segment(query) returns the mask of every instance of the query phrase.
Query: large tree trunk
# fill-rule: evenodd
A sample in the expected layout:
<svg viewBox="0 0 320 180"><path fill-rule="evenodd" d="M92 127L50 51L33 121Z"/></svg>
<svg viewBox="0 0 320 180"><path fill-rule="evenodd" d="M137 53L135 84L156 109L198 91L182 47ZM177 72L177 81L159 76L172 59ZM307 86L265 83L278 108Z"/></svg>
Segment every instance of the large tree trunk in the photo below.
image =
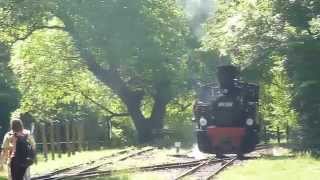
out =
<svg viewBox="0 0 320 180"><path fill-rule="evenodd" d="M122 93L119 94L123 102L124 102L133 121L137 131L138 137L139 142L144 143L152 140L155 136L154 132L163 128L164 122L164 118L166 110L166 106L169 101L167 96L166 96L161 92L157 91L159 92L153 97L154 101L154 106L153 104L152 112L150 118L147 118L143 116L141 109L141 104L143 97L143 93L141 92L131 92L126 90Z"/></svg>
<svg viewBox="0 0 320 180"><path fill-rule="evenodd" d="M119 96L122 101L126 106L129 113L134 123L138 135L138 139L140 143L144 143L152 140L154 137L153 130L159 130L163 128L166 106L171 98L166 93L167 83L164 87L163 84L156 87L156 93L153 97L154 103L151 115L148 119L143 114L141 108L141 103L145 94L142 90L137 90L135 91L130 89L121 78L119 73L116 67L108 69L103 69L100 65L96 63L94 56L87 50L82 49L80 52L81 56L86 62L90 71L102 82L109 87Z"/></svg>

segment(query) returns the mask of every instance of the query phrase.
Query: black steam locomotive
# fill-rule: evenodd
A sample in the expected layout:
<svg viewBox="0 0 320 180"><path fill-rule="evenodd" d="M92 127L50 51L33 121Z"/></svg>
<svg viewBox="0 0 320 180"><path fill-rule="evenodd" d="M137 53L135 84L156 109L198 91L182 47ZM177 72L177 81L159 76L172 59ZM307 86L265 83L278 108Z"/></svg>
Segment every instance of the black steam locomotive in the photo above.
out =
<svg viewBox="0 0 320 180"><path fill-rule="evenodd" d="M253 150L258 142L259 142L258 135L259 126L256 118L259 96L259 88L257 85L240 81L239 78L240 71L234 66L229 65L218 67L218 71L217 75L219 83L218 85L203 85L198 93L198 98L195 103L194 108L194 119L197 124L197 129L196 129L199 151L218 155L229 154L237 154L240 156Z"/></svg>

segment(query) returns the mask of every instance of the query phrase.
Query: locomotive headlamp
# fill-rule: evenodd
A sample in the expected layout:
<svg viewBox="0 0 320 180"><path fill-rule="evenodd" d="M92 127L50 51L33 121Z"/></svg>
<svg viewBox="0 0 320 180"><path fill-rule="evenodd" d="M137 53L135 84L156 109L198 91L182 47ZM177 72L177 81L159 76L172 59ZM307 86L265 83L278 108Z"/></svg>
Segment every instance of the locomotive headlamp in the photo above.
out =
<svg viewBox="0 0 320 180"><path fill-rule="evenodd" d="M207 124L207 120L203 117L201 117L199 121L199 124L202 126L206 126Z"/></svg>
<svg viewBox="0 0 320 180"><path fill-rule="evenodd" d="M251 126L254 124L254 120L250 118L249 117L246 121L246 125Z"/></svg>

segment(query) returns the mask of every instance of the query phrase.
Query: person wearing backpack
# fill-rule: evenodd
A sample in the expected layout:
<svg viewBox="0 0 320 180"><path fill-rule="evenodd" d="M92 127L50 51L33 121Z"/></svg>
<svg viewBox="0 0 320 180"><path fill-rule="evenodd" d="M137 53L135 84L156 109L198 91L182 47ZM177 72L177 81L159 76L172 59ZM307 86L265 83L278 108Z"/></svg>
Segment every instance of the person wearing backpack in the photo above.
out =
<svg viewBox="0 0 320 180"><path fill-rule="evenodd" d="M22 121L19 119L12 119L10 124L11 126L11 130L5 134L2 145L2 151L1 156L2 162L7 162L8 166L9 179L14 180L24 180L25 173L29 166L33 163L35 144L34 138L33 138L29 130L24 129Z"/></svg>

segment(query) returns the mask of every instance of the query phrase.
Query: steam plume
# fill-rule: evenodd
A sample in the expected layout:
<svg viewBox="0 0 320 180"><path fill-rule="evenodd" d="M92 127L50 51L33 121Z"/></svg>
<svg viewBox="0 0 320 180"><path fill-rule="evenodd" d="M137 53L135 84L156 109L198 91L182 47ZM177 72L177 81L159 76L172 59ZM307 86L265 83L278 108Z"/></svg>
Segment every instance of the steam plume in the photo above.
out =
<svg viewBox="0 0 320 180"><path fill-rule="evenodd" d="M202 24L206 21L209 17L214 15L215 4L215 0L176 0L178 5L182 6L185 12L190 24L191 29L194 34L197 38L201 38L203 34Z"/></svg>

